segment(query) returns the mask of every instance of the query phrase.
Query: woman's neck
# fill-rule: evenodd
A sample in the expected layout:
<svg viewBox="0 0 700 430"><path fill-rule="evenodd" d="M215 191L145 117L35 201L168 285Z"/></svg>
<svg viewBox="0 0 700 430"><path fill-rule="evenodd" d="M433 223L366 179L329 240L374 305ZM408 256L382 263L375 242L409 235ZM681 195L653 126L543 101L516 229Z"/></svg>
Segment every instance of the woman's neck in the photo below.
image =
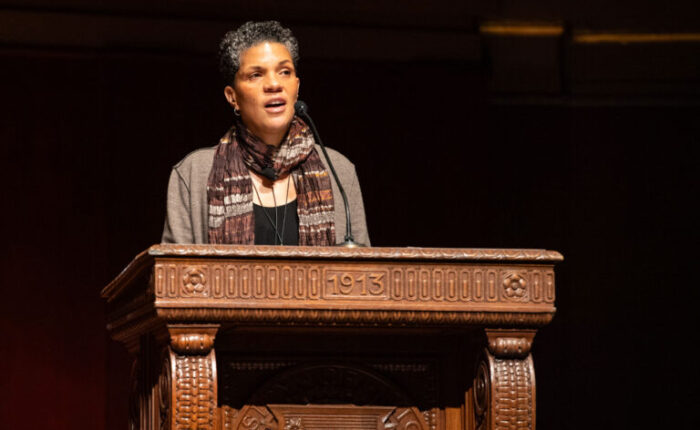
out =
<svg viewBox="0 0 700 430"><path fill-rule="evenodd" d="M268 133L254 134L266 144L272 146L279 147L286 133Z"/></svg>

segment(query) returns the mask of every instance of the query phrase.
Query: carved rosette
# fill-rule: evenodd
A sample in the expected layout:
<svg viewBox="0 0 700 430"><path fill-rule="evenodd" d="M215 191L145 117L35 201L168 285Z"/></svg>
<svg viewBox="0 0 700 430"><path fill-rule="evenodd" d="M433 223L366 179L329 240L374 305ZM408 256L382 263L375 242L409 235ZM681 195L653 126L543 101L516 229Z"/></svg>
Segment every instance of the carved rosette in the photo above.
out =
<svg viewBox="0 0 700 430"><path fill-rule="evenodd" d="M473 389L473 401L475 420L474 427L478 430L493 430L534 429L535 393L535 383L533 362L529 354L524 358L501 358L493 356L487 349L478 364Z"/></svg>
<svg viewBox="0 0 700 430"><path fill-rule="evenodd" d="M527 300L527 282L525 277L519 273L509 273L504 275L503 284L505 298L507 299L523 301Z"/></svg>
<svg viewBox="0 0 700 430"><path fill-rule="evenodd" d="M184 268L183 281L181 291L181 295L184 297L189 297L208 296L209 291L207 284L207 278L204 267L196 266L192 266Z"/></svg>

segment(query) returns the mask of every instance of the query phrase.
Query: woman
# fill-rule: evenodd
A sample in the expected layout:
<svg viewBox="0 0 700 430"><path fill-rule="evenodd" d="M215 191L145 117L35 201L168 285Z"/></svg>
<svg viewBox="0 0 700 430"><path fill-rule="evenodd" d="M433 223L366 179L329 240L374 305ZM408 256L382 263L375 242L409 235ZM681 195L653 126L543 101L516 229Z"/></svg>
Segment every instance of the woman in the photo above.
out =
<svg viewBox="0 0 700 430"><path fill-rule="evenodd" d="M297 100L300 82L296 74L298 58L298 43L290 31L275 21L247 23L225 35L219 49L220 69L227 84L223 92L234 113L234 124L215 147L194 151L172 169L168 189L166 222L162 238L163 243L281 244L288 245L327 246L342 242L345 230L345 211L338 187L329 171L328 163L315 143L309 127L294 114L294 104ZM338 152L328 148L328 154L348 196L355 242L369 245L361 192L353 164Z"/></svg>

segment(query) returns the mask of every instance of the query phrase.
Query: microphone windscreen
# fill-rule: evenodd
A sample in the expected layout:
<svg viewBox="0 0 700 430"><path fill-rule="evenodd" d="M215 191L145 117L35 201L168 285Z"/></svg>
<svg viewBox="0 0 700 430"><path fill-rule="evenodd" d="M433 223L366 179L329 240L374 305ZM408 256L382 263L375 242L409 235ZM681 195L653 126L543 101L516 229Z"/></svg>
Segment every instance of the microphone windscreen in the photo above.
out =
<svg viewBox="0 0 700 430"><path fill-rule="evenodd" d="M278 176L275 170L271 167L267 166L268 167L263 168L261 172L260 173L265 177L273 181L277 180Z"/></svg>
<svg viewBox="0 0 700 430"><path fill-rule="evenodd" d="M300 100L297 100L294 106L295 108L295 113L300 116L304 116L308 114L308 107L306 103Z"/></svg>

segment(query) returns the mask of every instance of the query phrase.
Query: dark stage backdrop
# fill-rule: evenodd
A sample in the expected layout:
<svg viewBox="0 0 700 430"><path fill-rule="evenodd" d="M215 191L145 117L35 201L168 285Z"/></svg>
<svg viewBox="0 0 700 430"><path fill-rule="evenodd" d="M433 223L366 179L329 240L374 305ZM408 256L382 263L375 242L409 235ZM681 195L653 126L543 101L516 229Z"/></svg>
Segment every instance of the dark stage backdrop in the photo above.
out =
<svg viewBox="0 0 700 430"><path fill-rule="evenodd" d="M301 63L302 97L307 102L326 144L346 154L356 165L363 188L370 234L374 246L531 247L559 250L567 258L558 268L557 314L552 324L541 330L534 343L538 404L537 422L540 429L655 428L692 424L690 411L699 399L693 383L699 372L686 348L696 342L690 335L698 323L693 302L698 296L691 252L696 242L697 167L700 108L694 100L665 98L632 103L615 94L604 102L567 95L534 100L494 95L490 58L469 61L461 59L394 60L313 58ZM3 99L0 132L3 221L1 326L0 427L10 429L121 429L126 427L129 356L122 347L108 339L100 290L137 253L160 240L167 180L171 166L195 148L214 144L230 123L231 113L224 102L212 55L182 52L6 46L0 49L0 93Z"/></svg>

